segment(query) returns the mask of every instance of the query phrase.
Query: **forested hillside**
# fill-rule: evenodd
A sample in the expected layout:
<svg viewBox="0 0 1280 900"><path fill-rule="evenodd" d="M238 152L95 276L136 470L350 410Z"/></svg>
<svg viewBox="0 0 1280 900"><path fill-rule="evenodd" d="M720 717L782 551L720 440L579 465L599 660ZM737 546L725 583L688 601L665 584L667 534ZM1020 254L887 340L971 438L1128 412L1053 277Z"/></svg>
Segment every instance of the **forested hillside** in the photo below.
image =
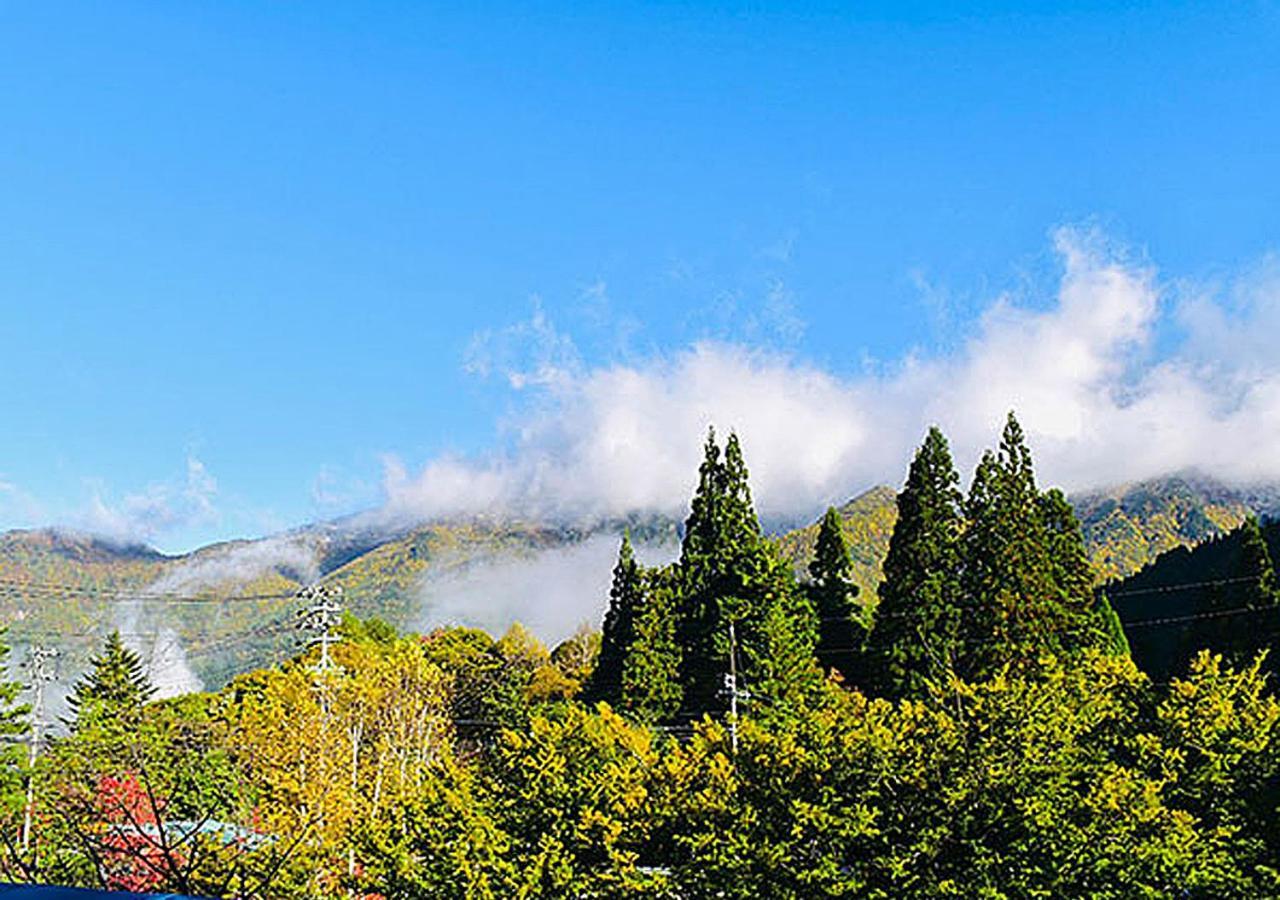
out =
<svg viewBox="0 0 1280 900"><path fill-rule="evenodd" d="M1165 678L1182 669L1198 649L1210 646L1241 663L1270 646L1280 632L1280 593L1277 589L1273 560L1280 558L1280 521L1259 522L1250 517L1237 530L1205 541L1192 548L1177 546L1137 573L1107 585L1106 590L1126 627L1135 662L1155 678ZM1280 658L1268 658L1266 669L1273 672ZM1165 621L1170 618L1181 620L1173 624Z"/></svg>
<svg viewBox="0 0 1280 900"><path fill-rule="evenodd" d="M205 684L218 686L237 673L284 657L295 647L293 594L315 579L342 587L346 605L358 615L379 617L399 627L413 626L430 611L431 592L427 577L529 556L629 527L635 539L677 544L677 523L656 516L579 527L493 519L397 526L358 517L304 528L259 540L218 543L181 556L166 556L144 546L122 545L91 536L48 530L0 534L0 616L13 623L13 640L60 639L74 662L83 663L94 644L109 628L118 628L147 656L171 654L175 639L184 665ZM1244 494L1203 478L1177 476L1072 498L1098 581L1130 574L1172 547L1190 545L1238 526L1251 509L1270 510L1274 493ZM881 486L864 492L837 509L853 559L852 577L861 607L873 606L897 512L894 490ZM802 579L806 578L820 527L816 524L775 536L780 549ZM174 635L159 647L153 636L161 626ZM153 594L196 599L195 603L169 602Z"/></svg>
<svg viewBox="0 0 1280 900"><path fill-rule="evenodd" d="M310 650L234 678L223 689L157 701L144 661L113 633L78 674L64 732L35 742L19 682L0 683L0 729L12 742L0 758L0 872L8 879L243 898L709 898L1164 897L1256 897L1280 895L1280 701L1257 659L1275 635L1257 627L1213 632L1225 655L1199 652L1156 680L1134 665L1118 617L1096 591L1080 521L1059 491L1040 486L1018 423L1012 418L963 491L944 435L931 430L911 463L888 541L878 606L864 605L841 511L830 509L817 527L803 582L757 521L742 447L710 435L675 562L644 566L622 538L601 632L581 631L550 650L517 624L500 637L456 626L417 634L339 612L331 588L309 594ZM1212 574L1242 593L1210 600L1262 611L1280 607L1271 555L1280 533L1249 518L1232 536L1171 556L1112 591L1119 600ZM514 530L484 540L537 541L540 533ZM1184 620L1173 616L1149 627L1178 635ZM435 560L447 536L414 551ZM407 551L385 562L392 569L417 559ZM23 676L42 683L38 661ZM40 750L30 766L24 741Z"/></svg>

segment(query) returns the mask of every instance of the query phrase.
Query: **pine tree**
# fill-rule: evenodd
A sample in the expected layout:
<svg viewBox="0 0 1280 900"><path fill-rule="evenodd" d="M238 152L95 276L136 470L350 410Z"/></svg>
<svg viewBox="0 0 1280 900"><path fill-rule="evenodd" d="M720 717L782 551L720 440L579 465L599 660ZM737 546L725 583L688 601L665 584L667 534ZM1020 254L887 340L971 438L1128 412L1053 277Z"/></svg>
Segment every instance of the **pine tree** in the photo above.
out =
<svg viewBox="0 0 1280 900"><path fill-rule="evenodd" d="M1111 649L1117 645L1110 617L1116 616L1107 601L1095 602L1093 587L1095 577L1078 518L1061 490L1054 487L1040 496L1040 510L1047 546L1050 577L1057 591L1058 623L1057 647L1070 652L1093 646ZM1124 655L1128 655L1128 643L1124 640Z"/></svg>
<svg viewBox="0 0 1280 900"><path fill-rule="evenodd" d="M963 524L958 478L944 434L936 427L930 429L910 466L905 487L897 496L898 518L891 537L873 627L868 639L866 666L873 690L885 696L899 697L920 694L927 681L940 681L953 666L959 651L961 608L964 601L960 578L960 541Z"/></svg>
<svg viewBox="0 0 1280 900"><path fill-rule="evenodd" d="M1113 656L1127 657L1131 656L1131 649L1120 619L1114 608L1105 594L1101 594L1098 599L1097 612L1103 623L1105 634L1105 639L1102 643L1103 650Z"/></svg>
<svg viewBox="0 0 1280 900"><path fill-rule="evenodd" d="M74 686L68 704L77 721L91 713L102 713L116 716L138 711L155 692L146 674L139 655L123 644L119 633L116 629L106 639L102 652L91 660L91 671Z"/></svg>
<svg viewBox="0 0 1280 900"><path fill-rule="evenodd" d="M743 683L758 693L777 697L805 689L816 672L813 653L816 636L816 619L805 595L796 588L793 571L763 536L752 504L747 470L737 436L730 434L722 456L712 430L709 434L684 537L679 565L679 594L676 605L676 639L681 653L680 674L682 709L691 716L724 709L723 681L730 668L730 622L734 627L734 642Z"/></svg>
<svg viewBox="0 0 1280 900"><path fill-rule="evenodd" d="M1260 609L1276 605L1280 600L1280 587L1277 583L1277 576L1270 553L1257 518L1250 514L1241 527L1242 541L1240 575L1251 580L1245 583L1244 603L1251 608Z"/></svg>
<svg viewBox="0 0 1280 900"><path fill-rule="evenodd" d="M644 603L643 571L635 559L629 531L623 537L613 575L609 606L604 621L599 655L586 692L587 697L593 701L604 701L616 707L622 699L624 662L636 638L636 624Z"/></svg>
<svg viewBox="0 0 1280 900"><path fill-rule="evenodd" d="M819 527L814 558L809 565L810 577L809 594L819 622L817 653L820 664L825 668L833 668L840 673L846 683L852 684L861 677L858 665L865 629L859 618L859 611L855 603L860 588L852 581L853 563L838 511L833 507L829 507Z"/></svg>
<svg viewBox="0 0 1280 900"><path fill-rule="evenodd" d="M966 505L967 522L963 553L967 602L961 629L966 654L961 673L968 677L981 677L1006 663L1033 660L1043 653L1068 651L1105 642L1106 628L1089 590L1091 578L1077 520L1059 491L1041 496L1036 487L1030 452L1015 416L1009 413L997 454L986 452L978 466Z"/></svg>
<svg viewBox="0 0 1280 900"><path fill-rule="evenodd" d="M643 721L669 720L676 715L682 705L683 693L680 682L681 649L676 639L676 608L678 597L679 574L674 566L644 572L644 588L645 602L636 619L634 639L623 658L620 686L620 707Z"/></svg>

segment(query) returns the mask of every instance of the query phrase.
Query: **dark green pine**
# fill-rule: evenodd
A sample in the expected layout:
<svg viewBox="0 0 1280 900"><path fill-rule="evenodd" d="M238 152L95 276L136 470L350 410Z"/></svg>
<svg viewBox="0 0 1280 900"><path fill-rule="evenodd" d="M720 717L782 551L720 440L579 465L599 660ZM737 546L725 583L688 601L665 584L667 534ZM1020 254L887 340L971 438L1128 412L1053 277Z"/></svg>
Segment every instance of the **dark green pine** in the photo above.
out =
<svg viewBox="0 0 1280 900"><path fill-rule="evenodd" d="M77 720L91 712L118 714L136 711L151 698L155 690L148 679L139 655L125 646L117 629L107 637L102 651L92 659L90 672L76 684L67 702Z"/></svg>
<svg viewBox="0 0 1280 900"><path fill-rule="evenodd" d="M1098 614L1102 621L1105 634L1105 639L1102 644L1104 651L1114 656L1126 657L1131 656L1131 649L1120 619L1114 608L1104 594L1099 596L1097 603Z"/></svg>
<svg viewBox="0 0 1280 900"><path fill-rule="evenodd" d="M646 721L663 721L673 719L681 708L683 697L680 675L682 655L676 636L676 618L680 578L676 566L672 566L643 572L645 602L635 622L635 636L623 659L620 693L620 706L638 719Z"/></svg>
<svg viewBox="0 0 1280 900"><path fill-rule="evenodd" d="M746 466L737 436L730 434L722 454L710 432L678 564L679 584L675 600L676 642L679 647L682 713L693 716L725 709L724 678L732 666L739 667L742 683L759 694L776 698L806 689L817 672L813 655L817 624L807 597L797 589L792 569L764 538L751 499ZM734 635L731 661L730 624Z"/></svg>
<svg viewBox="0 0 1280 900"><path fill-rule="evenodd" d="M835 669L847 684L857 683L862 678L859 669L860 652L865 633L856 603L859 590L852 580L853 563L839 513L835 507L829 507L819 526L814 558L809 565L810 578L809 595L819 621L817 651L819 663L825 669Z"/></svg>
<svg viewBox="0 0 1280 900"><path fill-rule="evenodd" d="M644 603L644 575L635 558L629 532L623 536L613 574L609 606L604 619L600 653L586 692L587 698L593 701L604 701L616 707L622 699L623 671L625 660L635 640L636 624Z"/></svg>
<svg viewBox="0 0 1280 900"><path fill-rule="evenodd" d="M961 634L967 650L961 670L967 678L984 677L1007 663L1024 664L1047 652L1073 652L1087 646L1106 644L1106 624L1090 590L1092 576L1076 517L1060 492L1039 493L1023 431L1012 412L1008 415L998 453L986 453L978 465L966 507L967 521L963 551L967 605Z"/></svg>
<svg viewBox="0 0 1280 900"><path fill-rule="evenodd" d="M904 488L897 496L898 518L892 534L879 589L879 601L864 657L870 689L875 693L893 698L921 694L928 682L941 681L954 666L959 651L961 609L964 599L960 579L960 540L963 524L959 481L945 436L934 426L913 458Z"/></svg>

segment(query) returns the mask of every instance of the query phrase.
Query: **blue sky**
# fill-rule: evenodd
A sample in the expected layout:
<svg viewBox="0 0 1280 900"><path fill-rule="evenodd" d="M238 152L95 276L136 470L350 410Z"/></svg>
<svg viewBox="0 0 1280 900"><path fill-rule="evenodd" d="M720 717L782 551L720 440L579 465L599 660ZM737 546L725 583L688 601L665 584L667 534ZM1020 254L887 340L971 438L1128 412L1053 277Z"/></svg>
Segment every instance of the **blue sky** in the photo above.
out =
<svg viewBox="0 0 1280 900"><path fill-rule="evenodd" d="M1007 301L1026 314L1059 311L1070 274L1122 271L1153 304L1136 337L1107 357L1109 395L1139 366L1151 392L1172 359L1184 374L1274 321L1269 261L1280 240L1279 8L1274 4L979 4L956 16L953 4L487 4L460 11L435 4L50 4L0 4L0 380L0 528L56 523L127 533L176 551L216 537L256 534L434 491L446 472L488 479L457 490L500 504L531 470L509 465L531 455L554 470L607 404L598 394L620 372L679 382L703 364L733 380L735 368L831 379L845 397L867 392L922 358L944 367L996 342L989 314ZM786 515L890 473L842 462L797 504L776 503ZM1203 405L1240 404L1242 370ZM829 454L843 460L871 441L864 426ZM713 389L686 418L723 419ZM1199 443L1166 461L1213 464ZM1232 460L1233 472L1259 474L1251 460ZM1051 442L1062 429L1046 420L1038 430ZM914 438L914 418L891 447ZM1089 476L1062 462L1064 478Z"/></svg>

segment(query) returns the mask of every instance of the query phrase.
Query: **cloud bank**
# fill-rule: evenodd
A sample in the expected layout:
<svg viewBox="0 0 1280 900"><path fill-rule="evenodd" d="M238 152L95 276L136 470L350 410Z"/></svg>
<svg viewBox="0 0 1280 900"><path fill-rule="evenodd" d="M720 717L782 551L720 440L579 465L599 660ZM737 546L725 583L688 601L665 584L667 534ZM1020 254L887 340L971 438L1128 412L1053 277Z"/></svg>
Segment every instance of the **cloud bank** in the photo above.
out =
<svg viewBox="0 0 1280 900"><path fill-rule="evenodd" d="M94 482L89 508L72 523L76 527L125 543L149 541L157 536L188 525L216 522L220 516L215 504L218 492L217 481L200 460L191 454L187 459L183 479L153 483L143 490L126 494L117 501L110 498L103 484Z"/></svg>
<svg viewBox="0 0 1280 900"><path fill-rule="evenodd" d="M930 423L942 426L966 471L996 439L1006 411L1015 409L1028 434L1042 480L1072 489L1095 487L1193 468L1239 483L1280 479L1280 400L1280 282L1271 266L1229 292L1196 292L1162 282L1152 265L1131 262L1095 234L1062 229L1053 240L1062 271L1054 295L1020 303L1003 296L991 302L953 353L931 356L919 354L851 376L835 374L788 354L723 342L702 342L676 353L623 364L586 366L539 308L533 321L501 334L503 340L530 338L507 368L487 357L475 371L498 370L526 402L506 428L505 449L485 459L440 457L414 472L397 459L387 460L384 482L387 514L409 518L434 518L485 513L577 520L643 511L680 514L688 501L707 426L736 430L742 440L761 514L775 521L797 520L874 483L901 483L910 455Z"/></svg>
<svg viewBox="0 0 1280 900"><path fill-rule="evenodd" d="M517 620L552 644L568 636L577 626L586 623L597 627L609 591L618 551L618 538L612 535L597 535L566 547L533 552L525 556L471 559L453 567L445 559L422 584L419 594L425 616L419 626L424 632L441 625L462 625L481 628L498 636ZM636 557L646 565L666 564L674 558L679 548L673 544L637 544Z"/></svg>

